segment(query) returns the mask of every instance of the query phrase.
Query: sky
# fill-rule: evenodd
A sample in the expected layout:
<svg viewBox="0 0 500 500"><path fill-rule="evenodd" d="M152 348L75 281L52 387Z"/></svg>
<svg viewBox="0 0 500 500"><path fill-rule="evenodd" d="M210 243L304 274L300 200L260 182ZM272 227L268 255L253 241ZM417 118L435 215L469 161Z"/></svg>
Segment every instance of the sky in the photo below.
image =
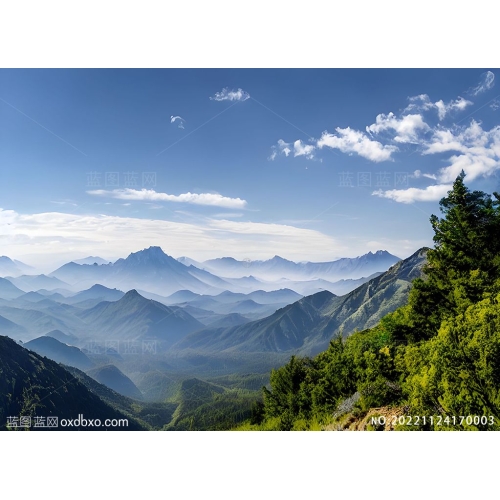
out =
<svg viewBox="0 0 500 500"><path fill-rule="evenodd" d="M500 151L500 86L496 86L497 69L344 69L154 69L70 69L0 70L0 253L33 265L53 266L91 255L112 260L150 246L160 246L172 257L187 256L200 261L228 255L240 259L266 259L277 255L296 261L327 261L384 249L404 259L423 246L432 246L431 214L439 214L439 202L463 168L467 186L490 193L499 189Z"/></svg>

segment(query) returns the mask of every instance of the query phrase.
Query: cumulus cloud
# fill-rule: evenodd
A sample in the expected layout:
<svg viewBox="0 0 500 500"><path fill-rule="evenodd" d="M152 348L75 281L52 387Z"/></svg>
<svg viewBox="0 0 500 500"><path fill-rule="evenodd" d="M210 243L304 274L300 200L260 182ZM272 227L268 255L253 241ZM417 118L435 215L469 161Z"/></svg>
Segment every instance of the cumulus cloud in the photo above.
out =
<svg viewBox="0 0 500 500"><path fill-rule="evenodd" d="M317 147L321 149L327 147L337 149L344 153L351 154L355 153L373 162L379 162L391 160L391 156L398 148L392 145L384 145L377 141L370 139L365 133L349 128L351 127L344 128L336 127L337 135L332 134L325 131L317 142Z"/></svg>
<svg viewBox="0 0 500 500"><path fill-rule="evenodd" d="M391 112L388 114L379 114L376 118L376 123L366 127L366 131L371 134L377 134L388 130L397 132L393 139L397 142L402 143L415 143L419 142L418 135L420 131L425 132L431 128L424 122L423 117L419 114L411 114L398 118Z"/></svg>
<svg viewBox="0 0 500 500"><path fill-rule="evenodd" d="M467 175L468 180L473 180L481 176L489 176L500 168L500 126L493 127L490 131L484 130L479 122L472 120L468 127L456 128L455 130L441 129L436 130L431 140L424 149L423 154L432 154L449 152L454 154L449 159L449 165L440 169L438 173L438 179L442 182L449 182L455 179L463 169Z"/></svg>
<svg viewBox="0 0 500 500"><path fill-rule="evenodd" d="M485 92L491 89L494 85L495 76L493 72L487 71L481 75L479 84L468 91L472 95L477 95Z"/></svg>
<svg viewBox="0 0 500 500"><path fill-rule="evenodd" d="M220 92L216 92L214 96L210 97L210 100L221 101L244 101L250 98L250 95L245 91L240 88L236 90L230 90L226 87Z"/></svg>
<svg viewBox="0 0 500 500"><path fill-rule="evenodd" d="M180 122L178 124L178 128L183 129L184 129L184 125L185 121L182 117L178 116L173 116L173 114L170 118L170 121L173 125L176 121Z"/></svg>
<svg viewBox="0 0 500 500"><path fill-rule="evenodd" d="M397 202L408 204L413 203L416 201L437 201L446 196L447 192L452 188L452 184L441 184L439 185L432 185L425 188L424 189L414 188L387 190L388 191L378 190L373 192L372 195L381 197L391 199Z"/></svg>
<svg viewBox="0 0 500 500"><path fill-rule="evenodd" d="M187 203L199 205L214 206L220 207L241 209L248 205L246 201L239 198L233 198L225 197L219 194L207 193L196 194L190 192L178 195L173 195L165 193L160 193L153 190L144 189L138 190L126 188L125 189L103 190L95 190L87 191L88 194L96 196L110 197L123 200L146 201L165 201Z"/></svg>
<svg viewBox="0 0 500 500"><path fill-rule="evenodd" d="M421 95L410 97L408 99L410 103L405 109L404 112L420 111L426 111L430 109L434 109L437 111L439 120L443 120L446 116L454 111L462 111L468 106L473 104L472 102L459 96L459 97L446 103L442 99L436 102L432 102L427 94L419 94Z"/></svg>

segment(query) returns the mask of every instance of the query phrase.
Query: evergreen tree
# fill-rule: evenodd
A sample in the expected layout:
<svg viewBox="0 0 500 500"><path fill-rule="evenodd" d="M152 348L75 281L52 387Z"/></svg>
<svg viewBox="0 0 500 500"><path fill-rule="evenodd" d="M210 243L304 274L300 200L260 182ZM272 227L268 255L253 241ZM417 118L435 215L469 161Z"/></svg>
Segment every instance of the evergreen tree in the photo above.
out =
<svg viewBox="0 0 500 500"><path fill-rule="evenodd" d="M495 193L491 196L481 191L470 191L464 184L465 173L462 171L455 181L447 196L440 201L440 209L444 217L431 216L430 221L435 233L434 238L435 247L427 252L428 262L424 269L427 279L418 279L413 282L413 287L409 300L412 313L410 317L414 327L412 340L420 340L432 337L436 334L443 319L452 315L457 311L458 302L463 301L477 302L494 283L499 274L500 266L500 195Z"/></svg>

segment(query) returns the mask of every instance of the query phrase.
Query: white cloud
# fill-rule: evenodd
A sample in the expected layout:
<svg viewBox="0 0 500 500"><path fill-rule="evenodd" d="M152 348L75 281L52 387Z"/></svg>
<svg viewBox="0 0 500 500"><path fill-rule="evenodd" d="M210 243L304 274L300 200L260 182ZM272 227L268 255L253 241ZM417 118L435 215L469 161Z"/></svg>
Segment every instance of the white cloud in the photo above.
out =
<svg viewBox="0 0 500 500"><path fill-rule="evenodd" d="M419 170L415 170L413 174L409 177L418 178L422 178L420 177L428 178L433 180L437 180L437 176L434 174L423 173Z"/></svg>
<svg viewBox="0 0 500 500"><path fill-rule="evenodd" d="M416 188L412 188L397 190L398 189L384 191L380 190L375 191L371 194L373 195L394 200L394 201L407 204L413 203L416 201L437 201L446 195L448 191L452 188L452 184L443 184L439 185L432 185L422 189Z"/></svg>
<svg viewBox="0 0 500 500"><path fill-rule="evenodd" d="M229 100L230 101L244 101L250 98L250 95L245 91L240 88L236 90L230 90L226 87L220 92L216 92L214 96L209 98L210 100L221 101Z"/></svg>
<svg viewBox="0 0 500 500"><path fill-rule="evenodd" d="M406 115L401 118L397 118L391 111L388 115L380 114L376 117L376 123L366 127L366 132L373 134L377 134L387 130L392 130L396 132L396 136L393 138L396 142L403 143L419 143L418 135L419 131L427 131L430 127L424 122L423 117L419 114L412 114Z"/></svg>
<svg viewBox="0 0 500 500"><path fill-rule="evenodd" d="M343 128L337 127L336 131L338 135L331 134L325 131L317 142L318 148L328 147L338 149L344 153L352 154L355 153L371 161L376 162L391 160L391 154L399 149L395 146L389 145L384 145L377 141L370 139L365 133L349 128L351 127Z"/></svg>
<svg viewBox="0 0 500 500"><path fill-rule="evenodd" d="M469 90L469 93L473 95L477 95L491 89L494 85L494 81L495 77L494 72L488 71L481 75L480 81L477 86Z"/></svg>
<svg viewBox="0 0 500 500"><path fill-rule="evenodd" d="M426 111L429 109L433 109L434 105L427 94L421 94L416 96L408 97L408 100L410 103L403 112L418 111Z"/></svg>
<svg viewBox="0 0 500 500"><path fill-rule="evenodd" d="M291 149L291 143L288 143L281 139L279 139L276 146L272 146L272 152L270 156L269 155L268 160L273 161L279 154L283 154L287 157L288 157L292 150ZM299 142L301 141L297 141L295 142Z"/></svg>
<svg viewBox="0 0 500 500"><path fill-rule="evenodd" d="M427 94L421 94L417 96L407 97L410 103L403 112L418 111L426 111L430 109L434 109L437 111L439 120L443 120L448 114L454 111L462 111L468 106L474 103L459 96L458 98L447 103L442 100L436 102L432 102Z"/></svg>
<svg viewBox="0 0 500 500"><path fill-rule="evenodd" d="M176 123L174 122L179 121L178 128L183 129L184 129L184 125L185 121L182 117L178 116L173 116L173 115L170 117L171 123Z"/></svg>
<svg viewBox="0 0 500 500"><path fill-rule="evenodd" d="M243 208L247 205L246 201L239 198L233 198L225 197L219 194L207 193L198 194L190 192L178 195L173 195L165 193L160 193L153 190L144 189L140 190L125 188L126 189L102 190L95 190L87 191L88 194L99 196L106 196L123 200L150 201L165 201L187 203L199 205L214 206L229 208Z"/></svg>
<svg viewBox="0 0 500 500"><path fill-rule="evenodd" d="M308 159L313 159L315 147L311 145L309 145L303 144L301 140L296 140L294 143L294 157L300 156L304 156Z"/></svg>
<svg viewBox="0 0 500 500"><path fill-rule="evenodd" d="M468 106L473 104L472 102L465 99L459 96L456 100L453 100L446 104L441 100L440 100L435 103L435 107L437 108L439 120L443 120L447 114L455 110L462 111Z"/></svg>
<svg viewBox="0 0 500 500"><path fill-rule="evenodd" d="M458 128L453 131L449 129L439 129L435 131L431 141L427 144L423 154L432 154L448 152L456 152L449 159L449 165L440 169L438 173L439 182L451 182L458 176L463 168L469 180L473 180L481 176L489 176L500 168L500 126L495 127L488 131L483 130L480 123L473 120L468 127Z"/></svg>
<svg viewBox="0 0 500 500"><path fill-rule="evenodd" d="M500 108L500 100L498 99L494 99L491 103L489 107L494 111L495 111Z"/></svg>
<svg viewBox="0 0 500 500"><path fill-rule="evenodd" d="M361 250L362 245L355 249L341 244L333 238L315 230L300 228L289 225L207 219L202 216L193 223L184 223L158 219L60 213L19 214L11 210L0 210L0 228L8 224L9 232L2 237L2 252L14 258L31 257L32 261L44 266L55 262L68 261L83 255L104 254L109 256L124 257L130 252L156 245L161 246L166 253L175 256L187 255L196 259L230 256L241 259L247 257L254 259L269 258L275 254L294 260L323 260L331 258L332 254L344 254ZM304 240L309 244L304 246Z"/></svg>

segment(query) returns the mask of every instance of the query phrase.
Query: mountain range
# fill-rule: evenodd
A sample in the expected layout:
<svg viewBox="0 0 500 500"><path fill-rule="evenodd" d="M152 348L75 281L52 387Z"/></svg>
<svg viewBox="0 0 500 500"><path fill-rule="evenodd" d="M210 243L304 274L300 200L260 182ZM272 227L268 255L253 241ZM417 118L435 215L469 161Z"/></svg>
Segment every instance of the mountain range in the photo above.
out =
<svg viewBox="0 0 500 500"><path fill-rule="evenodd" d="M411 285L412 280L421 276L427 249L421 249L407 259L400 261L385 272L349 293L340 297L326 291L311 295L278 310L269 317L242 325L228 328L207 328L190 334L173 346L173 349L221 352L228 351L255 352L301 352L305 354L314 354L326 348L330 340L338 333L345 335L374 326L384 315L395 310L406 302Z"/></svg>
<svg viewBox="0 0 500 500"><path fill-rule="evenodd" d="M301 262L297 263L283 258L277 255L268 260L258 260L254 261L248 260L239 261L233 258L227 257L209 260L200 263L184 257L178 260L187 265L192 265L223 277L234 278L240 278L251 275L255 277L270 280L277 280L284 278L291 280L300 280L323 279L329 281L337 281L343 279L355 279L368 276L378 272L382 272L401 259L386 251L380 250L374 253L370 252L362 256L354 258L343 258L330 262Z"/></svg>

